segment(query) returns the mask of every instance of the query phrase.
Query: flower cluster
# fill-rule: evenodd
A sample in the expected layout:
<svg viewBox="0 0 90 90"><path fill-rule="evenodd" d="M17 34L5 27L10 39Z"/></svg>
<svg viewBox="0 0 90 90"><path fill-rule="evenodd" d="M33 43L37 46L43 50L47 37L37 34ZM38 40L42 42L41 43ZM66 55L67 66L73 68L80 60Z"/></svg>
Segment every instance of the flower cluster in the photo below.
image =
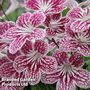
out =
<svg viewBox="0 0 90 90"><path fill-rule="evenodd" d="M1 84L0 85L0 90L23 90L21 89L25 87L21 85L24 82L28 83L31 85L35 85L39 83L40 81L43 83L48 84L52 84L56 83L56 90L76 90L76 86L80 87L81 88L90 88L90 72L86 70L83 68L84 62L85 62L84 57L90 56L90 6L82 7L79 6L79 3L73 0L25 0L24 4L26 9L24 13L23 13L17 18L16 22L10 21L8 21L0 22L0 80ZM17 83L13 81L3 81L3 78L12 78L19 79L20 86L2 86L5 84L9 84L11 83L15 85ZM68 9L68 11L65 16L61 13L66 9ZM26 81L21 81L21 79L29 79Z"/></svg>

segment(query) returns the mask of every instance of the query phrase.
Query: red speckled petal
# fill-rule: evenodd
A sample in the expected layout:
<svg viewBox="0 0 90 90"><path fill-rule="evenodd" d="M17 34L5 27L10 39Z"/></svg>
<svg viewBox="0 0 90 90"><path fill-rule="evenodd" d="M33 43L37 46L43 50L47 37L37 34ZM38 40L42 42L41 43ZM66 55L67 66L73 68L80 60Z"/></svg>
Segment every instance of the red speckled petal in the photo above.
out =
<svg viewBox="0 0 90 90"><path fill-rule="evenodd" d="M2 35L8 30L12 27L16 26L15 25L13 22L9 21L10 22L0 22L0 37Z"/></svg>
<svg viewBox="0 0 90 90"><path fill-rule="evenodd" d="M60 77L60 73L57 69L54 73L50 74L42 73L41 80L43 83L49 84L53 84L57 82Z"/></svg>
<svg viewBox="0 0 90 90"><path fill-rule="evenodd" d="M13 75L16 71L13 66L13 63L11 62L7 62L3 64L0 68L0 76L3 77L9 77Z"/></svg>
<svg viewBox="0 0 90 90"><path fill-rule="evenodd" d="M45 54L48 48L48 47L47 43L42 40L37 40L34 45L35 50L41 53L41 54Z"/></svg>
<svg viewBox="0 0 90 90"><path fill-rule="evenodd" d="M82 8L78 7L71 9L68 14L68 16L72 19L76 19L74 20L79 19L83 16L83 12Z"/></svg>
<svg viewBox="0 0 90 90"><path fill-rule="evenodd" d="M30 23L30 21L32 14L28 12L27 13L23 13L22 15L18 17L17 22L16 22L19 27L29 27Z"/></svg>
<svg viewBox="0 0 90 90"><path fill-rule="evenodd" d="M58 63L59 64L63 64L68 61L68 56L66 52L62 52L59 50L57 50L53 55L56 59Z"/></svg>
<svg viewBox="0 0 90 90"><path fill-rule="evenodd" d="M83 69L78 69L80 70L77 70L73 73L75 73L74 76L75 81L76 85L82 88L90 88L90 72L87 71Z"/></svg>
<svg viewBox="0 0 90 90"><path fill-rule="evenodd" d="M57 63L56 59L50 56L46 56L42 57L40 61L41 69L43 71L47 73L54 72L55 71L57 67Z"/></svg>
<svg viewBox="0 0 90 90"><path fill-rule="evenodd" d="M35 85L39 83L41 78L41 72L40 72L38 64L34 62L31 62L29 66L31 66L26 70L25 74L25 78L28 78L29 80L30 85Z"/></svg>
<svg viewBox="0 0 90 90"><path fill-rule="evenodd" d="M82 67L84 63L84 59L82 55L78 53L75 53L70 57L69 62L73 64L71 65L73 65L78 68L78 67Z"/></svg>
<svg viewBox="0 0 90 90"><path fill-rule="evenodd" d="M35 12L31 17L30 21L32 26L34 27L38 27L40 25L45 21L46 17L44 14L45 13L39 12Z"/></svg>
<svg viewBox="0 0 90 90"><path fill-rule="evenodd" d="M44 30L45 29L41 29L37 28L36 29L35 28L33 32L35 36L36 41L37 40L44 39L44 38L46 34Z"/></svg>
<svg viewBox="0 0 90 90"><path fill-rule="evenodd" d="M15 54L18 50L20 50L25 43L26 41L26 37L21 36L17 38L10 44L9 49L9 51L11 54Z"/></svg>
<svg viewBox="0 0 90 90"><path fill-rule="evenodd" d="M20 72L24 71L27 67L27 63L28 64L30 59L28 57L21 55L22 56L18 56L14 61L13 65L15 69L19 72Z"/></svg>

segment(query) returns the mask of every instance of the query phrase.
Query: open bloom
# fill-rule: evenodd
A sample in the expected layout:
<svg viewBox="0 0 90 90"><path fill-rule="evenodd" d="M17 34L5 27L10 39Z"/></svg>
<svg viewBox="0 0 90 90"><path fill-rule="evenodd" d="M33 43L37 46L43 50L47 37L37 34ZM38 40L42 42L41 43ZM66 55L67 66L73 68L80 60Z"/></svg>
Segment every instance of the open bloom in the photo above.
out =
<svg viewBox="0 0 90 90"><path fill-rule="evenodd" d="M54 58L50 56L46 56L45 54L47 50L47 45L44 41L40 40L38 40L33 44L30 42L28 40L22 48L22 50L24 53L25 54L18 57L14 60L14 65L13 63L15 70L16 68L17 72L24 72L25 74L25 78L26 78L28 79L30 84L33 85L37 84L37 82L38 84L41 78L41 72L49 73L55 71L56 67L57 67L57 63L55 59L56 58Z"/></svg>
<svg viewBox="0 0 90 90"><path fill-rule="evenodd" d="M26 7L32 10L37 11L38 10L44 12L45 14L52 13L58 13L63 10L64 7L61 5L67 0L27 0L26 3Z"/></svg>
<svg viewBox="0 0 90 90"><path fill-rule="evenodd" d="M47 35L51 37L51 36L55 37L56 34L61 34L65 32L65 24L69 22L69 19L66 17L62 17L60 13L56 13L58 14L50 14L46 16L46 19L44 23L46 27L46 29Z"/></svg>
<svg viewBox="0 0 90 90"><path fill-rule="evenodd" d="M90 88L90 73L82 68L83 62L83 56L77 53L75 53L72 55L71 56L64 52L56 51L53 56L57 59L58 63L58 68L54 73L48 74L43 73L42 76L41 81L48 84L52 84L56 82L57 82L56 89L57 90L75 90L76 84L78 87L85 88Z"/></svg>
<svg viewBox="0 0 90 90"><path fill-rule="evenodd" d="M71 28L70 29L70 24L67 24L66 28L67 30L67 36L61 39L60 40L59 47L60 45L60 50L67 52L76 52L80 53L84 56L90 56L90 31L88 28L86 31L78 32L73 32Z"/></svg>
<svg viewBox="0 0 90 90"><path fill-rule="evenodd" d="M36 39L40 39L44 38L45 34L44 30L40 28L38 28L40 24L41 25L44 21L45 19L45 15L44 14L40 12L36 12L33 14L32 14L28 12L23 14L19 17L18 18L18 19L16 23L16 26L12 28L11 28L2 36L5 38L13 39L13 40L10 45L9 48L9 52L13 54L17 52L17 51L21 49L21 47L25 44L26 40L31 40L29 41Z"/></svg>
<svg viewBox="0 0 90 90"><path fill-rule="evenodd" d="M73 19L71 26L72 30L76 32L81 31L83 31L90 28L90 7L83 8L83 9L79 7L74 7L76 8L71 9L68 14L68 15L71 19L72 21Z"/></svg>

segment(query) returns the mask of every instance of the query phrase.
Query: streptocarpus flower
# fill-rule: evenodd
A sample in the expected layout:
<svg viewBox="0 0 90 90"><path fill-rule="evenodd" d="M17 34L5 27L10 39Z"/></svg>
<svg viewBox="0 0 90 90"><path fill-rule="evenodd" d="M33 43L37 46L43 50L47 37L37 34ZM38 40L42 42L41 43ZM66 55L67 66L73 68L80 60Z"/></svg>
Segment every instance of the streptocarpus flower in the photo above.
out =
<svg viewBox="0 0 90 90"><path fill-rule="evenodd" d="M46 56L45 54L47 50L47 45L44 41L40 40L37 40L33 45L31 42L27 41L26 42L24 46L23 45L22 50L24 53L25 54L18 57L14 60L14 64L13 64L15 69L19 72L24 72L25 74L25 78L29 79L29 83L32 85L34 85L38 83L39 83L39 82L41 78L41 72L49 73L55 71L56 67L57 67L57 63L55 59L56 58L54 58L50 56Z"/></svg>
<svg viewBox="0 0 90 90"><path fill-rule="evenodd" d="M76 90L75 88L77 84L78 87L85 88L90 88L90 73L82 68L83 62L83 56L77 53L75 53L72 55L71 56L64 52L56 51L53 56L57 59L58 63L58 70L57 68L56 72L50 74L46 74L44 73L43 72L41 81L48 84L52 84L56 82L57 82L56 89L57 90Z"/></svg>
<svg viewBox="0 0 90 90"><path fill-rule="evenodd" d="M38 10L44 12L45 14L52 13L58 13L64 9L65 8L61 5L67 0L27 0L26 3L26 7L32 10L37 11Z"/></svg>
<svg viewBox="0 0 90 90"><path fill-rule="evenodd" d="M88 28L86 31L78 32L73 32L70 27L70 23L69 25L68 23L66 27L68 35L65 37L61 39L59 44L60 48L61 51L70 52L76 52L80 53L84 56L90 56L90 31Z"/></svg>
<svg viewBox="0 0 90 90"><path fill-rule="evenodd" d="M80 31L78 32L82 31L86 31L85 30L90 28L90 7L83 8L83 9L79 7L77 7L72 9L71 9L68 14L68 15L71 19L72 21L73 19L71 26L72 30L76 32Z"/></svg>
<svg viewBox="0 0 90 90"><path fill-rule="evenodd" d="M69 19L66 17L62 17L60 13L56 13L58 14L50 14L46 16L46 19L44 23L46 27L46 31L48 36L53 37L51 36L55 37L55 35L58 36L55 34L61 34L65 32L65 24L69 22Z"/></svg>
<svg viewBox="0 0 90 90"><path fill-rule="evenodd" d="M17 52L17 51L21 49L21 47L25 44L26 40L30 40L31 41L35 39L40 39L44 38L45 34L44 30L40 28L37 27L42 24L45 20L45 15L41 12L36 12L33 14L32 14L28 12L23 14L18 18L18 19L16 23L16 27L14 27L8 30L3 36L5 38L15 39L11 42L11 43L9 47L9 52L13 54Z"/></svg>

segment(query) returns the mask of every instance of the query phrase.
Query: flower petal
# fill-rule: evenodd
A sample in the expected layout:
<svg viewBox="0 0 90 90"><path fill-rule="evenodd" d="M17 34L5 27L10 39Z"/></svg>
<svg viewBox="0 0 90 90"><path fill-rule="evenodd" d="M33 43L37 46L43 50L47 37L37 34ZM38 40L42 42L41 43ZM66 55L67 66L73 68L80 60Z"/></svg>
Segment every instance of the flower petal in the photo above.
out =
<svg viewBox="0 0 90 90"><path fill-rule="evenodd" d="M34 45L35 50L42 54L45 54L46 53L48 48L48 44L42 40L36 40L35 44Z"/></svg>
<svg viewBox="0 0 90 90"><path fill-rule="evenodd" d="M29 63L30 62L28 57L21 55L17 57L14 61L13 65L15 69L19 72L20 72L24 71L27 67L27 66Z"/></svg>
<svg viewBox="0 0 90 90"><path fill-rule="evenodd" d="M87 71L83 69L78 69L80 70L75 70L77 71L73 73L75 73L74 76L75 81L76 85L82 88L90 88L90 72Z"/></svg>
<svg viewBox="0 0 90 90"><path fill-rule="evenodd" d="M75 32L79 32L84 31L88 29L90 28L88 27L90 27L86 21L77 20L73 22L70 27L71 27L71 29Z"/></svg>
<svg viewBox="0 0 90 90"><path fill-rule="evenodd" d="M8 51L7 50L7 55L10 60L13 61L14 61L17 56L21 55L22 54L18 51L17 53L13 54L12 54Z"/></svg>
<svg viewBox="0 0 90 90"><path fill-rule="evenodd" d="M17 38L10 44L9 49L9 51L11 54L15 54L18 50L20 50L25 43L26 41L26 37L21 36Z"/></svg>
<svg viewBox="0 0 90 90"><path fill-rule="evenodd" d="M51 11L53 14L53 11L56 12L60 12L62 8L63 7L59 6L61 4L65 2L65 0L37 0L39 1L35 0L27 0L26 5L26 7L30 8L30 9L42 11L47 14L48 13ZM55 10L56 10L57 11L55 11Z"/></svg>
<svg viewBox="0 0 90 90"><path fill-rule="evenodd" d="M50 56L46 56L42 57L40 61L41 69L43 71L47 73L50 73L55 71L57 67L57 63L56 59Z"/></svg>
<svg viewBox="0 0 90 90"><path fill-rule="evenodd" d="M9 21L10 22L0 22L0 36L4 34L9 28L10 30L10 28L15 26L13 22Z"/></svg>
<svg viewBox="0 0 90 90"><path fill-rule="evenodd" d="M44 23L48 28L51 20L51 15L46 15L46 18Z"/></svg>
<svg viewBox="0 0 90 90"><path fill-rule="evenodd" d="M57 82L56 89L57 90L76 90L75 87L74 83L67 78L67 80L65 81L61 81L61 80Z"/></svg>
<svg viewBox="0 0 90 90"><path fill-rule="evenodd" d="M30 86L31 85L35 85L39 83L41 78L41 72L40 72L37 64L33 63L32 63L30 67L30 69L29 67L25 73L25 77L29 79Z"/></svg>
<svg viewBox="0 0 90 90"><path fill-rule="evenodd" d="M31 53L30 52L33 48L32 43L31 42L27 40L26 42L21 49L21 51L25 54Z"/></svg>
<svg viewBox="0 0 90 90"><path fill-rule="evenodd" d="M47 12L54 13L59 13L64 10L64 7L62 6L56 6L49 11ZM60 0L58 0L58 1L59 1Z"/></svg>
<svg viewBox="0 0 90 90"><path fill-rule="evenodd" d="M22 15L18 17L17 22L16 22L19 27L26 27L30 25L30 21L32 14L29 12L25 13L22 14Z"/></svg>
<svg viewBox="0 0 90 90"><path fill-rule="evenodd" d="M78 7L74 7L76 8L71 9L68 14L68 16L72 19L77 20L75 19L80 19L82 17L83 13L83 12L82 8Z"/></svg>
<svg viewBox="0 0 90 90"><path fill-rule="evenodd" d="M7 32L4 32L6 33L2 35L3 37L11 39L15 38L21 35L21 29L20 29L16 27L14 27L10 28Z"/></svg>
<svg viewBox="0 0 90 90"><path fill-rule="evenodd" d="M75 53L70 57L69 62L73 64L71 65L74 65L76 67L82 67L84 63L84 59L82 55L78 53Z"/></svg>
<svg viewBox="0 0 90 90"><path fill-rule="evenodd" d="M90 56L90 45L82 45L81 47L80 45L79 52L80 53L84 56Z"/></svg>
<svg viewBox="0 0 90 90"><path fill-rule="evenodd" d="M73 0L69 1L70 0L66 0L66 3L65 1L64 6L66 6L71 9L72 9L79 6L79 3L77 1Z"/></svg>
<svg viewBox="0 0 90 90"><path fill-rule="evenodd" d="M46 33L45 33L44 29L40 29L36 28L35 30L34 28L34 32L33 30L35 37L36 41L37 40L43 39L45 37Z"/></svg>
<svg viewBox="0 0 90 90"><path fill-rule="evenodd" d="M59 13L55 13L57 14L52 14L51 17L52 20L59 20L61 18L61 14Z"/></svg>
<svg viewBox="0 0 90 90"><path fill-rule="evenodd" d="M39 5L37 4L39 4L37 0L27 0L26 3L26 7L34 10L38 10L39 9Z"/></svg>
<svg viewBox="0 0 90 90"><path fill-rule="evenodd" d="M60 72L57 70L51 74L42 73L41 78L41 82L48 84L53 84L57 82L60 77Z"/></svg>
<svg viewBox="0 0 90 90"><path fill-rule="evenodd" d="M16 71L13 66L13 63L11 62L7 62L3 64L0 68L0 76L3 77L9 77L13 75Z"/></svg>
<svg viewBox="0 0 90 90"><path fill-rule="evenodd" d="M0 53L6 46L7 48L8 43L4 43L0 42Z"/></svg>
<svg viewBox="0 0 90 90"><path fill-rule="evenodd" d="M8 57L4 57L0 59L0 68L1 66L2 65L7 62L8 62L10 61L6 58Z"/></svg>
<svg viewBox="0 0 90 90"><path fill-rule="evenodd" d="M22 88L17 86L0 86L0 89L3 90L21 90ZM3 83L1 84L3 85Z"/></svg>
<svg viewBox="0 0 90 90"><path fill-rule="evenodd" d="M60 50L66 52L75 51L77 46L77 45L76 41L72 39L72 38L67 36L67 37L61 39L59 43Z"/></svg>
<svg viewBox="0 0 90 90"><path fill-rule="evenodd" d="M35 27L37 27L42 24L45 20L46 16L45 17L44 13L40 12L35 12L31 17L30 21L32 26Z"/></svg>
<svg viewBox="0 0 90 90"><path fill-rule="evenodd" d="M56 34L56 33L53 29L49 28L47 28L46 31L47 35L50 36L55 36Z"/></svg>
<svg viewBox="0 0 90 90"><path fill-rule="evenodd" d="M67 53L63 52L62 52L59 50L57 50L53 55L56 59L59 65L65 63L63 62L67 62L68 58Z"/></svg>

